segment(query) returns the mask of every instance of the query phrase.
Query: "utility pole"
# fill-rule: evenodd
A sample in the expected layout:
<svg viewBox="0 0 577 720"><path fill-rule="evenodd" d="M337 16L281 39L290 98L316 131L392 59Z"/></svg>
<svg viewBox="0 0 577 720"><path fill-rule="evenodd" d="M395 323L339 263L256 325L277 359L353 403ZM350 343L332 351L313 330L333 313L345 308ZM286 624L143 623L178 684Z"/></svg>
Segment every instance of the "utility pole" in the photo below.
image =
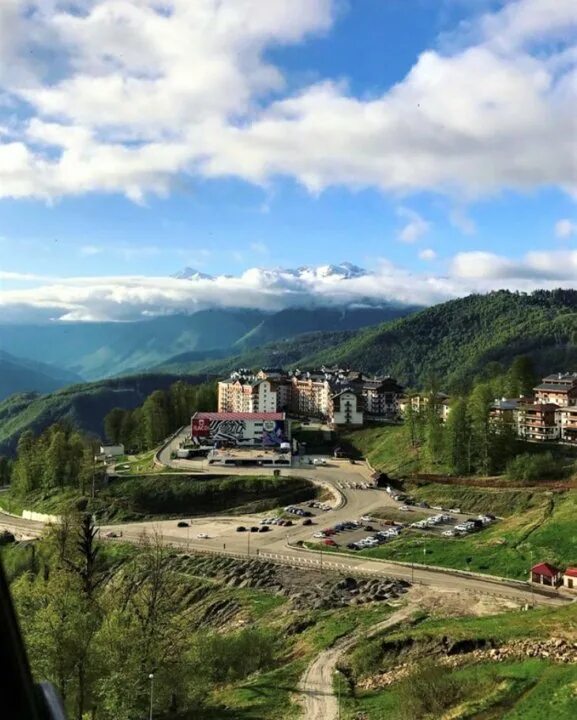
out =
<svg viewBox="0 0 577 720"><path fill-rule="evenodd" d="M533 558L533 552L534 551L530 550L530 580L529 580L531 595L531 606L532 608L534 603L533 590L533 580L532 576Z"/></svg>
<svg viewBox="0 0 577 720"><path fill-rule="evenodd" d="M251 531L250 528L247 537L247 555L251 556L250 555L250 541Z"/></svg>
<svg viewBox="0 0 577 720"><path fill-rule="evenodd" d="M153 720L153 688L154 674L150 672L149 676L150 684L150 695L149 716L149 720Z"/></svg>

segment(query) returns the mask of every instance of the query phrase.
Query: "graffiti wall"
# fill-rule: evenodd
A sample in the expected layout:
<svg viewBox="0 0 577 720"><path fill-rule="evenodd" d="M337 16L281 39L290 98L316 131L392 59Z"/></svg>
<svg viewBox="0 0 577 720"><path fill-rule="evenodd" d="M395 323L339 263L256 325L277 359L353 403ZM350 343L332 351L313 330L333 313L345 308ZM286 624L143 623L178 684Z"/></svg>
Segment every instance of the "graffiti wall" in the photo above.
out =
<svg viewBox="0 0 577 720"><path fill-rule="evenodd" d="M286 440L285 422L281 420L271 421L231 420L210 419L202 418L193 418L191 431L192 437L196 438L204 444L243 445L258 445L266 447L277 447Z"/></svg>

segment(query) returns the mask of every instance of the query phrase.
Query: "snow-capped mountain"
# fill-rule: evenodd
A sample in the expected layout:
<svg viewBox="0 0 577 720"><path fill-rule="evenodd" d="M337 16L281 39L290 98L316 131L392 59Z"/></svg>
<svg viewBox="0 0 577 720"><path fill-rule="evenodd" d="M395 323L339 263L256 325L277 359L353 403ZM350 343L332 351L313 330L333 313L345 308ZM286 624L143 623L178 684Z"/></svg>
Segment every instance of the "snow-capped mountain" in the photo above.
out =
<svg viewBox="0 0 577 720"><path fill-rule="evenodd" d="M212 280L213 276L199 271L193 268L187 266L183 269L170 276L175 279L188 280Z"/></svg>
<svg viewBox="0 0 577 720"><path fill-rule="evenodd" d="M245 271L243 275L256 275L264 277L270 282L288 277L308 281L323 279L349 279L369 276L370 272L350 262L344 262L337 264L331 264L316 266L302 266L295 268L275 268L271 269L253 268ZM214 277L190 267L187 267L171 276L176 279L189 280L214 280ZM231 278L231 275L221 277Z"/></svg>

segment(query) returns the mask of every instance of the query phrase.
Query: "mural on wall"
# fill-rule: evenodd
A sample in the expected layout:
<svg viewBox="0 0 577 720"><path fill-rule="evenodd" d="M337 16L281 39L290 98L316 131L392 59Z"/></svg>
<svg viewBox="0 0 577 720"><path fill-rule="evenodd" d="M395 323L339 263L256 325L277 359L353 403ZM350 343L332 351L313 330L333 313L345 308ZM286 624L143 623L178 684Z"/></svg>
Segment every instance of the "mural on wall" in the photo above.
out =
<svg viewBox="0 0 577 720"><path fill-rule="evenodd" d="M206 443L213 443L217 445L232 445L253 444L265 447L278 447L281 443L286 441L285 424L283 420L274 420L263 421L261 430L254 425L254 421L247 421L240 419L228 419L224 420L205 418L193 418L192 425L192 438L202 439Z"/></svg>
<svg viewBox="0 0 577 720"><path fill-rule="evenodd" d="M284 421L263 421L262 445L266 447L276 447L285 441L284 425Z"/></svg>

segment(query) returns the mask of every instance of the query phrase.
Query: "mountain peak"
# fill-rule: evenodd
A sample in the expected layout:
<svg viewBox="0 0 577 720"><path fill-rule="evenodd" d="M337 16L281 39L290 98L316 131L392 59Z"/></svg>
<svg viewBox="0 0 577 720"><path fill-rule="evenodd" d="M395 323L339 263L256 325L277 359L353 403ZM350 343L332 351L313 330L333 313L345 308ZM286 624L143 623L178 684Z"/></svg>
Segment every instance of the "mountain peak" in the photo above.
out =
<svg viewBox="0 0 577 720"><path fill-rule="evenodd" d="M188 266L170 276L175 279L188 280L210 280L214 278L211 275L201 272L191 267Z"/></svg>

